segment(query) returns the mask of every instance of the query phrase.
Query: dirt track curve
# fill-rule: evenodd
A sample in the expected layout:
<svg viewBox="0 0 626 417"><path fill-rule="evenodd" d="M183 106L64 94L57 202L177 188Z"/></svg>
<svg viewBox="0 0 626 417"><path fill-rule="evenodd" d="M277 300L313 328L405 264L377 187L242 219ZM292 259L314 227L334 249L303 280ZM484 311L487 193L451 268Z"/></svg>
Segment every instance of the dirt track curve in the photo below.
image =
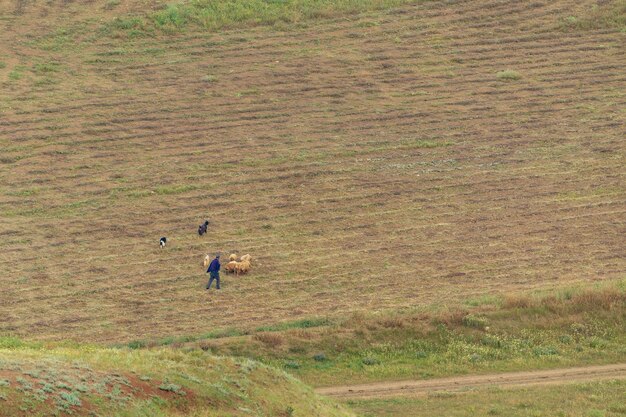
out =
<svg viewBox="0 0 626 417"><path fill-rule="evenodd" d="M346 386L325 387L316 389L317 393L329 396L343 398L375 398L406 395L422 395L439 391L460 391L491 386L497 386L502 387L552 384L610 379L621 379L626 378L626 363L618 364L524 372L518 372L471 376L453 377L419 381L415 380L395 381Z"/></svg>

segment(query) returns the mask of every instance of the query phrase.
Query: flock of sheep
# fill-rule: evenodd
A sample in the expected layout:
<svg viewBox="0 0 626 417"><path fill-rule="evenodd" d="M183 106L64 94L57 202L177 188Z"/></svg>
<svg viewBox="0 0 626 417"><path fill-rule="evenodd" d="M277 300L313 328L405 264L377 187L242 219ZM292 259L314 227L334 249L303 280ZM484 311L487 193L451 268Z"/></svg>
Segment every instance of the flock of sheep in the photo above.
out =
<svg viewBox="0 0 626 417"><path fill-rule="evenodd" d="M237 261L237 255L232 253L229 257L229 261L224 268L225 272L233 273L237 275L246 274L250 270L252 258L250 254L242 255L239 261ZM208 267L211 260L210 256L207 253L202 264L204 268Z"/></svg>
<svg viewBox="0 0 626 417"><path fill-rule="evenodd" d="M236 253L229 256L229 260L224 269L227 273L233 273L237 275L245 274L250 271L252 258L250 254L242 255L238 262ZM198 235L201 236L207 233L209 222L207 219L204 223L198 226ZM203 267L207 268L211 261L210 257L207 253L202 263ZM167 237L161 237L159 242L161 249L165 248L167 241Z"/></svg>

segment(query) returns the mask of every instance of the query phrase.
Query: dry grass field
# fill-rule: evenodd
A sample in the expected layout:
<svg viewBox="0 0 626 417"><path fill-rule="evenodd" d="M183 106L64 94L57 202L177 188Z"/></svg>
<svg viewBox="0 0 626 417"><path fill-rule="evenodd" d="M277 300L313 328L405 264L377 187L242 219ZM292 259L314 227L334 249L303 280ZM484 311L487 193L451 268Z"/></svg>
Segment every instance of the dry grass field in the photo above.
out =
<svg viewBox="0 0 626 417"><path fill-rule="evenodd" d="M103 29L102 21L128 13L140 13L148 2L94 2L1 2L0 22L0 331L36 339L71 339L109 343L205 332L218 328L254 326L302 318L411 308L459 301L468 297L623 278L626 272L626 142L626 66L625 33L610 23L587 21L595 1L541 0L530 2L498 0L418 2L393 9L297 23L207 31L191 27L176 32L134 36ZM223 274L222 291L206 293L202 258L217 251L253 254L252 273L238 278ZM198 238L195 229L206 218L211 220L208 237ZM167 249L157 247L160 236L168 236Z"/></svg>

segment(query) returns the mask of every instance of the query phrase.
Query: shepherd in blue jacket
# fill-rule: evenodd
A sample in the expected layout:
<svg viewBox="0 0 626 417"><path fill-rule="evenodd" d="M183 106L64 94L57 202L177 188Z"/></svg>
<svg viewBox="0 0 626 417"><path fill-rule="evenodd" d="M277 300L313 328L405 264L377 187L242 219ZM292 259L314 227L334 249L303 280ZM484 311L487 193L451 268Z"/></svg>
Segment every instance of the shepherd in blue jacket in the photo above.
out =
<svg viewBox="0 0 626 417"><path fill-rule="evenodd" d="M216 280L216 287L219 291L220 287L220 279L219 272L221 265L219 261L220 255L218 254L215 258L210 264L206 272L210 274L209 282L206 287L207 290L209 290L213 281Z"/></svg>

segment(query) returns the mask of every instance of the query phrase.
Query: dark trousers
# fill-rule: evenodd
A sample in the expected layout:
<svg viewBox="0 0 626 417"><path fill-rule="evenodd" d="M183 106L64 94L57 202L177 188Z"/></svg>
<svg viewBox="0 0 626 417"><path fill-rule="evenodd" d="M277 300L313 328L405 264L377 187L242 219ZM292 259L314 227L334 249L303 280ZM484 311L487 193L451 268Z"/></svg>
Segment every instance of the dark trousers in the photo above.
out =
<svg viewBox="0 0 626 417"><path fill-rule="evenodd" d="M220 278L219 273L211 273L210 275L210 279L207 285L206 289L210 289L211 285L214 280L216 280L216 287L219 291L220 287Z"/></svg>

